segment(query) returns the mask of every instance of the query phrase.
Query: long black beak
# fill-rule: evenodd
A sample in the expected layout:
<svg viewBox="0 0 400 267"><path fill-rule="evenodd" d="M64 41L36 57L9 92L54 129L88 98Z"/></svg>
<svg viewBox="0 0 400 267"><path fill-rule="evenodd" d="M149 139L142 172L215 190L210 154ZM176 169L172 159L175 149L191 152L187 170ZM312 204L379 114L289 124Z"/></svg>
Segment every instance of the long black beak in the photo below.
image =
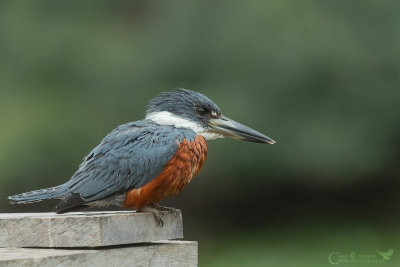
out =
<svg viewBox="0 0 400 267"><path fill-rule="evenodd" d="M235 121L224 116L219 117L221 118L211 119L209 121L210 129L209 131L223 136L246 141L260 143L270 144L274 144L275 142L274 140L250 128Z"/></svg>

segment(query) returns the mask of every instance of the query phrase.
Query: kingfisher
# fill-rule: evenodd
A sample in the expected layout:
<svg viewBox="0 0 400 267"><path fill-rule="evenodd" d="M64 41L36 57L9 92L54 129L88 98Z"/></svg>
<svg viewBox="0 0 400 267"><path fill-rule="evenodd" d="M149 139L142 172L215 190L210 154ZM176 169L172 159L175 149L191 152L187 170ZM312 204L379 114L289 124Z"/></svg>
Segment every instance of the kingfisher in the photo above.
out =
<svg viewBox="0 0 400 267"><path fill-rule="evenodd" d="M59 203L54 209L56 213L61 213L93 207L102 207L115 206L138 211L152 211L158 225L163 225L162 216L164 211L175 211L175 209L161 206L158 203L167 197L179 193L200 171L205 161L208 150L206 141L224 137L264 144L275 144L274 140L252 129L222 115L220 108L211 100L203 94L186 89L180 88L175 91L162 93L149 102L145 119L126 123L119 126L107 135L83 160L78 169L66 183L54 187L23 193L8 197L11 203L16 204L30 203L50 199L60 199Z"/></svg>

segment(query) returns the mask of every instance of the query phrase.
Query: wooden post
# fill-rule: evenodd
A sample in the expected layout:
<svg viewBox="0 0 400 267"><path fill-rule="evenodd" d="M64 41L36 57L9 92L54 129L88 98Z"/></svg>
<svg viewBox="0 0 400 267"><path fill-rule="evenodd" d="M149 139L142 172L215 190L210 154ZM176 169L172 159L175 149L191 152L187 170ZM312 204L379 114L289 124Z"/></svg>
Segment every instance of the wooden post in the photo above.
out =
<svg viewBox="0 0 400 267"><path fill-rule="evenodd" d="M0 266L69 266L73 265L86 266L172 266L197 266L197 242L183 241L171 241L171 239L183 238L182 214L180 211L175 215L164 211L164 227L157 226L152 213L138 213L130 211L116 211L112 212L76 212L63 214L47 213L8 213L0 214Z"/></svg>

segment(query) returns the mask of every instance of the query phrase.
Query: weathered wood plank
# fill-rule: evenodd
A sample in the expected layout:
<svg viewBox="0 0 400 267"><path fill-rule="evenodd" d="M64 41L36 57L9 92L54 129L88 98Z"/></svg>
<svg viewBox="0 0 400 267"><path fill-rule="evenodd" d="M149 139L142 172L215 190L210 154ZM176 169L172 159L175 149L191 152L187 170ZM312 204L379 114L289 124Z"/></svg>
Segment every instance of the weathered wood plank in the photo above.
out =
<svg viewBox="0 0 400 267"><path fill-rule="evenodd" d="M63 214L47 213L6 213L0 214L0 247L90 247L138 243L162 240L183 238L182 212L178 211L177 216L164 211L164 226L160 227L156 223L152 213L137 213L133 211L124 211L114 212L76 212Z"/></svg>
<svg viewBox="0 0 400 267"><path fill-rule="evenodd" d="M104 266L108 267L113 266L197 266L198 251L197 242L183 241L164 241L160 242L155 242L148 244L135 245L90 249L59 249L37 248L0 248L0 266L8 267L41 266L45 267L62 266L93 266L100 267Z"/></svg>

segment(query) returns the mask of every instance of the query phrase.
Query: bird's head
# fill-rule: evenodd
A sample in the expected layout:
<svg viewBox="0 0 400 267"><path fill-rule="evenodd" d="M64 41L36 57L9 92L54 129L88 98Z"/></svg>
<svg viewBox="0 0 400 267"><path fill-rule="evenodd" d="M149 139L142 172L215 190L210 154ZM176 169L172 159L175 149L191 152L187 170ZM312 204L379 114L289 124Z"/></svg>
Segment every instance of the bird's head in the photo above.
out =
<svg viewBox="0 0 400 267"><path fill-rule="evenodd" d="M207 140L225 137L258 143L275 144L274 140L250 128L222 115L220 108L211 100L207 97L200 93L185 89L177 89L177 91L171 92L165 92L150 101L146 114L146 119L151 120L160 125L171 125L178 128L189 128L198 134L204 136Z"/></svg>

